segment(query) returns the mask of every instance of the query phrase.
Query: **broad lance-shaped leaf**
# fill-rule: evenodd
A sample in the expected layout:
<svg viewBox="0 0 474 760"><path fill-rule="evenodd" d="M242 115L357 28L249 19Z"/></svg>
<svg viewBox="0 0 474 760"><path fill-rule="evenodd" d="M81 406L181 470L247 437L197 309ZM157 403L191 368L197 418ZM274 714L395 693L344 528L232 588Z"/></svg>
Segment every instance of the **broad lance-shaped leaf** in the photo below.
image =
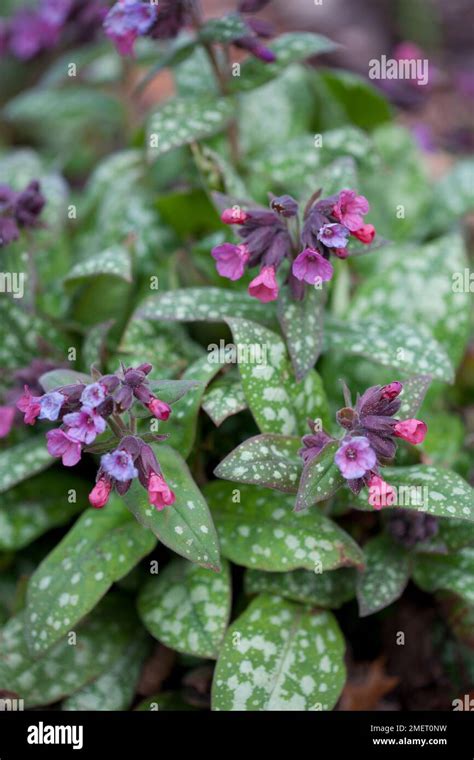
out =
<svg viewBox="0 0 474 760"><path fill-rule="evenodd" d="M243 18L238 14L232 14L218 18L214 18L209 20L202 25L199 34L200 39L204 41L227 43L231 42L240 37L248 36L249 32L249 28Z"/></svg>
<svg viewBox="0 0 474 760"><path fill-rule="evenodd" d="M291 32L280 36L268 45L276 55L276 60L272 63L266 63L250 57L241 66L240 76L231 79L230 86L233 91L239 91L250 90L260 86L275 77L291 64L306 60L312 56L333 51L338 47L336 43L321 35L308 32Z"/></svg>
<svg viewBox="0 0 474 760"><path fill-rule="evenodd" d="M384 468L383 473L384 479L397 489L397 496L396 505L405 509L424 512L440 517L451 517L465 520L474 521L474 489L458 474L452 471L427 465L417 465L408 467L396 467ZM373 509L367 502L367 490L363 489L359 495L353 499L354 506L360 509L371 511Z"/></svg>
<svg viewBox="0 0 474 760"><path fill-rule="evenodd" d="M130 283L132 279L130 252L123 246L116 245L75 264L64 279L65 284L72 286L76 285L89 278L95 278L99 276L116 277Z"/></svg>
<svg viewBox="0 0 474 760"><path fill-rule="evenodd" d="M229 621L231 598L230 570L227 562L223 560L220 573L194 565L182 559L175 559L156 575L151 577L141 591L138 600L138 612L145 626L152 635L171 649L200 657L216 659Z"/></svg>
<svg viewBox="0 0 474 760"><path fill-rule="evenodd" d="M417 556L415 561L413 577L418 586L427 592L448 591L459 595L474 605L474 546L464 548L453 554L445 556Z"/></svg>
<svg viewBox="0 0 474 760"><path fill-rule="evenodd" d="M168 446L160 445L155 448L155 452L166 480L175 494L176 500L172 506L160 511L149 504L147 492L135 481L123 499L137 520L155 534L161 542L186 559L212 569L219 570L219 546L217 535L207 503L193 479L186 464L177 451Z"/></svg>
<svg viewBox="0 0 474 760"><path fill-rule="evenodd" d="M13 299L3 293L0 302L0 362L3 369L9 368L16 369L20 366L27 366L30 361L38 356L38 336L41 336L41 344L51 352L50 358L57 357L58 361L64 361L64 356L69 343L62 332L46 319L30 312L18 304L18 299Z"/></svg>
<svg viewBox="0 0 474 760"><path fill-rule="evenodd" d="M274 310L243 293L212 287L205 288L193 288L179 289L150 296L141 303L134 318L155 320L189 322L202 321L219 322L223 321L228 317L240 317L255 320L264 324L274 322Z"/></svg>
<svg viewBox="0 0 474 760"><path fill-rule="evenodd" d="M5 450L0 453L0 493L5 491L17 484L35 475L49 467L55 460L48 452L46 446L46 439L44 435L40 435L27 439L21 443Z"/></svg>
<svg viewBox="0 0 474 760"><path fill-rule="evenodd" d="M321 380L315 371L310 372L300 384L295 383L283 340L276 333L261 325L244 319L227 319L236 345L245 347L252 361L239 361L239 369L244 393L251 411L262 432L286 435L297 435L306 431L308 417L327 420L327 402Z"/></svg>
<svg viewBox="0 0 474 760"><path fill-rule="evenodd" d="M295 570L291 572L280 572L270 573L257 570L247 570L245 577L245 592L250 595L265 593L275 594L294 601L318 607L333 609L337 608L355 596L356 571L352 568L341 568L341 569L320 573L313 572L306 570Z"/></svg>
<svg viewBox="0 0 474 760"><path fill-rule="evenodd" d="M137 683L143 663L150 650L150 640L142 629L137 635L126 647L123 652L111 666L95 680L87 684L81 689L70 696L62 705L62 711L121 711L128 710L134 699Z"/></svg>
<svg viewBox="0 0 474 760"><path fill-rule="evenodd" d="M188 385L188 391L177 402L164 432L170 435L169 443L183 455L184 459L188 457L192 450L196 434L197 422L201 402L207 385L220 370L222 366L219 362L213 363L209 361L209 356L207 355L198 359L188 367L181 380ZM160 397L159 386L156 390L156 395L166 401L165 395Z"/></svg>
<svg viewBox="0 0 474 760"><path fill-rule="evenodd" d="M59 470L53 474L45 473L24 481L4 494L0 506L0 551L18 550L29 544L48 530L68 522L87 502L87 491L86 482L70 473Z"/></svg>
<svg viewBox="0 0 474 760"><path fill-rule="evenodd" d="M202 407L212 420L216 426L220 426L225 420L243 410L247 409L247 404L239 377L230 377L226 374L223 378L215 381L206 393L203 400Z"/></svg>
<svg viewBox="0 0 474 760"><path fill-rule="evenodd" d="M42 562L32 576L28 585L25 614L28 625L26 634L29 647L35 655L46 651L91 610L109 589L113 582L123 577L145 556L155 547L156 541L154 536L135 522L119 498L115 497L103 510L87 510L65 537Z"/></svg>
<svg viewBox="0 0 474 760"><path fill-rule="evenodd" d="M45 654L38 657L29 653L24 634L30 628L30 622L24 612L10 619L0 632L0 682L3 689L16 693L25 700L26 708L51 704L83 687L87 683L98 677L112 666L128 644L139 635L140 630L134 609L126 596L108 596L76 629L69 629L75 638L64 638Z"/></svg>
<svg viewBox="0 0 474 760"><path fill-rule="evenodd" d="M254 484L276 489L283 492L296 493L302 468L302 461L297 453L301 445L301 440L295 437L272 434L262 434L246 440L230 453L217 467L214 472L216 477L236 482Z"/></svg>
<svg viewBox="0 0 474 760"><path fill-rule="evenodd" d="M357 593L360 615L362 617L372 614L388 606L401 596L410 578L411 566L410 554L401 546L397 544L388 536L382 534L368 541L364 547L364 551L366 562L366 569L359 576L357 582Z"/></svg>
<svg viewBox="0 0 474 760"><path fill-rule="evenodd" d="M398 415L399 419L406 419L415 417L423 402L425 396L431 383L432 379L431 375L415 375L403 380L403 392L401 396L401 406Z"/></svg>
<svg viewBox="0 0 474 760"><path fill-rule="evenodd" d="M65 369L60 369L47 372L40 377L39 382L46 393L54 390L59 387L69 385L77 384L81 383L88 384L92 383L92 377L87 374Z"/></svg>
<svg viewBox="0 0 474 760"><path fill-rule="evenodd" d="M338 441L325 446L319 454L308 462L304 466L299 485L295 506L295 511L300 511L305 510L314 504L330 497L343 485L344 481L339 469L334 461L334 457L339 445Z"/></svg>
<svg viewBox="0 0 474 760"><path fill-rule="evenodd" d="M363 567L363 554L356 542L334 522L315 509L301 513L293 512L294 496L281 494L277 497L271 490L245 484L236 488L231 483L215 481L206 486L204 491L211 507L219 535L222 554L235 563L246 567L278 572L300 568L321 572L347 566Z"/></svg>
<svg viewBox="0 0 474 760"><path fill-rule="evenodd" d="M323 336L323 322L325 297L322 290L310 288L301 302L292 300L286 288L280 292L278 303L278 316L283 333L286 339L287 345L297 380L301 380L315 364L322 350Z"/></svg>
<svg viewBox="0 0 474 760"><path fill-rule="evenodd" d="M152 160L173 149L210 136L223 129L233 116L234 112L234 103L230 98L198 97L175 98L169 101L157 111L151 115L147 130L148 159Z"/></svg>
<svg viewBox="0 0 474 760"><path fill-rule="evenodd" d="M256 598L228 630L214 673L212 692L212 710L231 711L306 711L329 710L335 705L345 682L344 639L334 616L326 611L312 612L302 606L285 600L280 597L263 594Z"/></svg>
<svg viewBox="0 0 474 760"><path fill-rule="evenodd" d="M340 322L327 315L325 324L324 341L326 348L334 351L366 357L372 361L397 369L407 374L419 373L431 375L435 378L447 382L453 382L454 372L452 364L445 350L432 336L429 330L419 322L414 326L400 322L388 322L372 315L370 320L348 321Z"/></svg>

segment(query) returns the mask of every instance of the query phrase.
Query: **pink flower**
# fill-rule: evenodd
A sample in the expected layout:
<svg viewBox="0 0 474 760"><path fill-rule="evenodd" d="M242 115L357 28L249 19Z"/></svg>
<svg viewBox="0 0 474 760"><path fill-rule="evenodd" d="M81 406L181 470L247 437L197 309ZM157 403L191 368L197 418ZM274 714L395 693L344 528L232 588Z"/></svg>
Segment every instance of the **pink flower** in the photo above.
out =
<svg viewBox="0 0 474 760"><path fill-rule="evenodd" d="M368 213L370 207L366 198L360 194L359 196L352 190L344 189L339 193L337 201L332 210L333 215L352 232L356 231L364 225L363 216Z"/></svg>
<svg viewBox="0 0 474 760"><path fill-rule="evenodd" d="M339 448L335 455L335 461L345 479L352 480L362 477L376 465L376 455L370 444L369 440L364 436L355 436L344 441Z"/></svg>
<svg viewBox="0 0 474 760"><path fill-rule="evenodd" d="M73 439L64 431L60 429L55 429L50 431L46 434L47 440L47 448L49 453L55 457L62 457L62 462L64 466L74 466L81 459L81 443Z"/></svg>
<svg viewBox="0 0 474 760"><path fill-rule="evenodd" d="M112 488L110 481L103 477L98 480L98 481L90 493L88 498L91 505L95 508L102 508L107 502L109 498Z"/></svg>
<svg viewBox="0 0 474 760"><path fill-rule="evenodd" d="M223 223L233 225L233 224L238 225L244 224L244 223L248 218L248 214L239 207L235 205L235 207L225 209L221 215L221 219Z"/></svg>
<svg viewBox="0 0 474 760"><path fill-rule="evenodd" d="M17 408L24 413L24 422L30 425L34 425L36 419L40 413L41 409L40 402L41 397L32 396L27 385L24 385L24 393L17 402Z"/></svg>
<svg viewBox="0 0 474 760"><path fill-rule="evenodd" d="M152 471L149 477L147 491L148 491L149 503L154 506L160 511L174 503L176 498L175 495L162 476L153 471Z"/></svg>
<svg viewBox="0 0 474 760"><path fill-rule="evenodd" d="M240 279L244 273L246 264L249 258L248 248L245 244L237 245L229 243L225 243L215 247L212 251L212 256L217 262L216 266L218 273L222 276L234 281Z"/></svg>
<svg viewBox="0 0 474 760"><path fill-rule="evenodd" d="M345 259L349 257L349 252L347 248L335 248L331 250L331 252L341 259Z"/></svg>
<svg viewBox="0 0 474 760"><path fill-rule="evenodd" d="M261 270L258 276L252 280L248 287L248 291L251 296L256 298L263 303L271 302L277 299L279 291L275 275L275 269L271 266L264 266Z"/></svg>
<svg viewBox="0 0 474 760"><path fill-rule="evenodd" d="M297 257L294 261L292 267L292 273L298 280L302 280L309 284L314 285L320 282L327 281L331 279L333 275L333 269L332 264L323 257L320 253L315 250L310 248L305 248Z"/></svg>
<svg viewBox="0 0 474 760"><path fill-rule="evenodd" d="M15 407L11 406L0 406L0 438L4 438L9 434L12 427L15 414Z"/></svg>
<svg viewBox="0 0 474 760"><path fill-rule="evenodd" d="M151 401L146 405L155 418L165 421L168 419L172 411L170 406L166 403L155 397L153 397Z"/></svg>
<svg viewBox="0 0 474 760"><path fill-rule="evenodd" d="M395 489L379 476L374 473L370 478L367 484L369 489L368 503L379 511L382 507L391 506L395 503L396 495Z"/></svg>
<svg viewBox="0 0 474 760"><path fill-rule="evenodd" d="M375 227L371 224L364 224L358 229L353 231L352 234L354 236L360 241L365 244L369 244L373 241L376 232Z"/></svg>
<svg viewBox="0 0 474 760"><path fill-rule="evenodd" d="M92 443L98 435L104 432L106 426L106 422L95 409L89 407L83 406L80 411L68 414L64 416L63 421L68 427L67 434L74 440L88 444Z"/></svg>
<svg viewBox="0 0 474 760"><path fill-rule="evenodd" d="M398 396L402 392L403 387L402 383L398 382L399 381L395 381L382 387L382 392L381 396L383 399L392 400Z"/></svg>
<svg viewBox="0 0 474 760"><path fill-rule="evenodd" d="M422 421L415 419L408 419L395 424L394 429L394 435L403 439L413 444L418 444L423 442L427 433L427 425Z"/></svg>

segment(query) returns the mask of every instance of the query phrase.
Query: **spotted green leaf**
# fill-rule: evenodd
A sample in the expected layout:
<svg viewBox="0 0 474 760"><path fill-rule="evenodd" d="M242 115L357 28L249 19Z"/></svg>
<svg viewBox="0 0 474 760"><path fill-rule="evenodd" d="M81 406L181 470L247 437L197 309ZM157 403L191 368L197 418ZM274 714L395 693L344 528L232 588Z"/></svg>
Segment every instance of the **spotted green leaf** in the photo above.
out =
<svg viewBox="0 0 474 760"><path fill-rule="evenodd" d="M457 288L455 277L458 272L462 282L465 269L468 265L464 243L460 233L451 233L422 246L401 246L391 252L387 263L380 272L364 280L352 300L348 316L350 321L371 318L380 308L383 312L383 319L395 324L400 317L416 331L421 323L439 344L454 365L458 364L463 354L468 336L471 293L462 286ZM422 358L417 356L417 361L413 368L418 372L435 375L438 379L449 379L445 372L436 374L422 364ZM413 347L407 342L407 348Z"/></svg>
<svg viewBox="0 0 474 760"><path fill-rule="evenodd" d="M150 650L149 641L144 631L139 631L137 635L125 648L123 652L110 667L95 680L87 684L81 689L70 696L62 705L62 711L123 711L129 708L134 699L137 683L144 660Z"/></svg>
<svg viewBox="0 0 474 760"><path fill-rule="evenodd" d="M296 33L292 32L281 35L267 46L277 55L274 63L266 63L251 57L242 64L239 77L235 77L230 81L230 86L233 91L240 91L251 90L264 84L280 74L286 68L293 63L301 62L312 56L333 51L337 48L336 44L324 36L308 32L302 33Z"/></svg>
<svg viewBox="0 0 474 760"><path fill-rule="evenodd" d="M151 115L148 125L148 159L152 160L173 149L210 136L223 129L233 116L234 110L234 105L231 99L200 96L196 97L191 96L184 98L175 98L169 101Z"/></svg>
<svg viewBox="0 0 474 760"><path fill-rule="evenodd" d="M118 497L110 501L103 510L88 510L83 514L65 537L41 563L30 579L26 599L27 639L29 647L35 655L46 651L91 610L109 589L113 582L123 577L145 556L155 547L156 541L154 536L135 522Z"/></svg>
<svg viewBox="0 0 474 760"><path fill-rule="evenodd" d="M365 357L377 363L397 369L407 374L419 373L431 375L435 378L447 382L453 382L453 366L445 350L432 336L429 330L420 322L413 326L400 321L394 322L376 317L372 314L371 319L339 321L328 316L326 320L325 344L330 350Z"/></svg>
<svg viewBox="0 0 474 760"><path fill-rule="evenodd" d="M287 290L281 291L278 302L278 314L281 327L286 339L289 352L297 380L301 380L315 364L322 350L324 303L323 291L314 288L310 288L301 302L292 300Z"/></svg>
<svg viewBox="0 0 474 760"><path fill-rule="evenodd" d="M388 606L401 596L409 580L411 569L410 555L404 548L397 544L388 535L380 535L366 542L364 549L366 568L359 576L357 582L357 593L360 616L363 617L374 613Z"/></svg>
<svg viewBox="0 0 474 760"><path fill-rule="evenodd" d="M181 559L175 559L156 575L150 578L140 593L138 601L138 611L143 622L150 633L157 639L172 649L199 657L216 659L228 624L231 602L230 570L227 561L222 562L220 573L194 565Z"/></svg>
<svg viewBox="0 0 474 760"><path fill-rule="evenodd" d="M180 375L187 366L203 355L202 348L193 342L182 325L160 321L139 319L135 314L128 323L121 340L119 350L129 365L149 362L160 369L159 374L160 378L172 378ZM116 371L116 361L115 356L110 366L111 371Z"/></svg>
<svg viewBox="0 0 474 760"><path fill-rule="evenodd" d="M335 442L327 444L318 455L305 464L299 484L295 507L295 511L300 511L305 510L314 504L330 497L343 485L344 481L339 469L334 461L334 456L337 450L339 444Z"/></svg>
<svg viewBox="0 0 474 760"><path fill-rule="evenodd" d="M280 572L270 573L257 570L248 570L245 575L245 590L247 594L252 595L262 593L268 593L282 596L287 599L317 607L335 609L354 597L355 589L356 571L351 568L340 568L342 569L321 573L317 573L306 570L295 570L291 572Z"/></svg>
<svg viewBox="0 0 474 760"><path fill-rule="evenodd" d="M213 42L228 43L240 37L249 36L249 28L242 17L237 14L231 14L218 18L210 19L202 25L199 35L201 40L209 42Z"/></svg>
<svg viewBox="0 0 474 760"><path fill-rule="evenodd" d="M247 404L239 378L231 377L227 375L213 383L204 396L202 407L212 420L216 426L220 426L225 420L234 415L247 408Z"/></svg>
<svg viewBox="0 0 474 760"><path fill-rule="evenodd" d="M21 482L35 475L49 467L55 461L48 452L46 446L46 440L43 434L27 439L21 443L4 450L0 454L0 492L4 492Z"/></svg>
<svg viewBox="0 0 474 760"><path fill-rule="evenodd" d="M67 285L74 286L90 278L95 278L99 276L114 277L125 280L127 282L131 282L132 278L130 253L124 246L116 245L75 264L68 273L64 280Z"/></svg>
<svg viewBox="0 0 474 760"><path fill-rule="evenodd" d="M143 301L138 310L137 316L144 319L155 320L192 322L199 321L221 322L227 317L242 317L259 321L265 323L269 321L268 310L259 302L251 298L246 294L218 288L209 287L205 288L190 288L174 290L170 292L164 292L150 297Z"/></svg>
<svg viewBox="0 0 474 760"><path fill-rule="evenodd" d="M397 467L385 468L383 472L384 479L397 489L397 505L407 509L424 512L440 517L451 517L465 520L474 521L474 489L458 474L452 471L428 465L416 465L408 467ZM367 493L364 489L354 503L360 509L372 510L371 506L367 504Z"/></svg>
<svg viewBox="0 0 474 760"><path fill-rule="evenodd" d="M335 704L345 683L344 640L335 618L327 611L310 612L307 608L275 596L263 594L255 599L230 628L226 636L215 670L212 691L212 709L223 711L307 711L330 710Z"/></svg>
<svg viewBox="0 0 474 760"><path fill-rule="evenodd" d="M239 368L243 390L250 410L263 433L274 433L288 436L306 432L306 421L308 417L327 419L327 403L321 380L314 370L299 384L295 383L284 343L278 334L263 326L249 320L232 318L226 320L232 331L234 344L247 347L249 357L255 357L255 361L240 361Z"/></svg>
<svg viewBox="0 0 474 760"><path fill-rule="evenodd" d="M444 556L424 555L417 556L414 567L413 577L418 586L428 592L447 591L452 592L460 596L470 603L474 603L474 548L470 546L462 549L453 554Z"/></svg>
<svg viewBox="0 0 474 760"><path fill-rule="evenodd" d="M172 507L159 511L149 504L146 492L136 481L124 497L127 505L138 521L153 532L161 542L183 557L204 567L219 569L219 544L213 522L206 501L194 481L186 464L177 451L167 446L161 445L156 447L156 454L166 480L176 495L176 500Z"/></svg>
<svg viewBox="0 0 474 760"><path fill-rule="evenodd" d="M10 619L0 632L0 649L2 653L0 660L0 681L3 689L14 692L24 699L26 707L32 707L51 704L76 691L111 667L131 640L137 636L139 630L133 608L126 598L109 596L77 628L69 629L69 636L56 644L50 651L38 657L30 655L25 639L25 632L30 628L30 622L22 613Z"/></svg>
<svg viewBox="0 0 474 760"><path fill-rule="evenodd" d="M236 488L230 483L216 481L207 485L204 491L210 505L220 539L222 554L237 564L266 571L281 571L303 568L319 572L346 566L363 566L363 553L353 539L336 524L316 509L301 513L293 512L294 496L281 494L277 498L271 490L249 485L243 485Z"/></svg>
<svg viewBox="0 0 474 760"><path fill-rule="evenodd" d="M453 219L461 216L473 210L474 206L474 161L470 158L455 163L454 167L442 177L440 181L435 185L430 213L426 223L430 225L430 232L434 227L442 232L452 226Z"/></svg>
<svg viewBox="0 0 474 760"><path fill-rule="evenodd" d="M63 361L68 343L63 334L47 319L31 313L17 303L18 301L3 294L0 300L0 361L3 368L16 369L20 366L27 366L33 358L37 358L40 351L45 352L45 347L50 351L50 358L56 357L59 361Z"/></svg>
<svg viewBox="0 0 474 760"><path fill-rule="evenodd" d="M402 419L414 418L423 402L425 396L431 383L432 377L429 375L415 375L403 380L403 392L401 397L401 406L398 415Z"/></svg>
<svg viewBox="0 0 474 760"><path fill-rule="evenodd" d="M59 387L81 383L88 384L92 382L92 378L86 374L65 369L59 369L57 370L53 370L44 374L40 377L39 381L45 392L49 392Z"/></svg>
<svg viewBox="0 0 474 760"><path fill-rule="evenodd" d="M264 434L247 439L223 459L213 473L219 478L236 482L260 485L295 494L302 467L302 462L297 453L301 445L300 438L273 434Z"/></svg>
<svg viewBox="0 0 474 760"><path fill-rule="evenodd" d="M416 548L417 552L439 553L454 552L466 546L470 546L474 545L474 523L468 523L464 520L460 520L455 518L443 518L438 521L438 529L436 534L431 538L426 541L417 544Z"/></svg>
<svg viewBox="0 0 474 760"><path fill-rule="evenodd" d="M24 481L4 494L0 507L0 551L17 550L29 544L51 528L65 524L86 504L87 492L85 481L60 470L52 475L45 473Z"/></svg>

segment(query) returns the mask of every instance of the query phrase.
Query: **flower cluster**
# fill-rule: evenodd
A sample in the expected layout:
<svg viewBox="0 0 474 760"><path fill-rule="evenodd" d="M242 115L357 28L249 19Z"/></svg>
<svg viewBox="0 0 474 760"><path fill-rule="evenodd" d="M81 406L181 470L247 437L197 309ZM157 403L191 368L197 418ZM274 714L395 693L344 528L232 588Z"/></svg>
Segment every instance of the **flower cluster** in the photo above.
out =
<svg viewBox="0 0 474 760"><path fill-rule="evenodd" d="M140 37L146 36L151 38L164 40L176 37L183 27L197 20L192 12L193 0L162 0L158 3L151 3L144 0L118 0L109 11L103 23L105 34L111 39L122 56L133 55L135 42ZM276 59L274 53L259 41L272 35L272 28L261 20L249 19L245 22L248 32L244 35L238 35L230 41L237 46L248 51L265 62L272 62ZM239 5L239 12L244 13L252 13L261 9L269 0L250 2L243 0Z"/></svg>
<svg viewBox="0 0 474 760"><path fill-rule="evenodd" d="M39 396L33 395L29 387L25 386L24 393L17 403L17 407L24 413L24 423L34 425L36 419L60 422L61 426L47 432L47 448L51 455L62 459L63 466L73 466L78 463L84 450L88 447L109 427L114 435L113 439L104 443L106 452L102 455L95 486L89 496L90 504L98 509L105 505L113 488L121 495L127 492L134 478L138 478L141 484L147 489L150 503L160 510L174 503L175 497L162 475L159 464L152 449L145 440L163 441L167 436L149 435L142 437L135 434L136 419L132 413L132 403L137 402L143 406L157 419L166 421L171 413L171 407L152 393L147 377L152 369L152 364L143 364L135 368L122 368L120 373L105 375L96 374L95 381L89 384L79 383L60 387ZM128 425L122 416L129 412Z"/></svg>
<svg viewBox="0 0 474 760"><path fill-rule="evenodd" d="M32 395L39 395L43 392L39 380L41 376L48 372L59 368L58 364L44 359L33 359L29 365L7 374L7 384L8 388L2 395L2 403L0 406L0 439L8 436L13 426L20 423L22 417L16 405L18 400L22 395L24 387L27 384Z"/></svg>
<svg viewBox="0 0 474 760"><path fill-rule="evenodd" d="M36 8L27 7L21 8L8 20L0 20L0 55L9 54L22 61L27 61L53 48L65 37L72 43L85 42L92 38L100 26L107 11L105 0L41 0Z"/></svg>
<svg viewBox="0 0 474 760"><path fill-rule="evenodd" d="M223 210L221 218L224 223L235 227L238 236L243 241L239 244L225 243L213 248L212 255L216 261L218 274L233 280L241 279L247 267L260 266L260 271L248 287L249 294L264 303L278 299L279 289L276 272L285 260L291 263L285 275L294 299L304 298L305 285L318 286L332 278L333 268L330 257L346 258L351 254L347 246L351 235L366 245L371 243L376 235L373 225L364 223L364 216L369 212L369 204L366 198L352 190L344 189L337 195L321 199L315 194L305 211L301 231L298 217L299 205L289 194L279 197L271 196L269 209L257 207L243 208L237 205Z"/></svg>
<svg viewBox="0 0 474 760"><path fill-rule="evenodd" d="M395 500L395 490L380 477L379 468L392 460L396 452L396 437L414 444L422 443L427 433L426 423L416 419L399 420L394 417L401 405L399 397L403 389L402 383L396 381L387 385L369 387L362 396L358 396L355 406L351 405L350 399L346 398L347 406L337 411L337 422L346 432L335 455L335 462L342 475L353 492L358 494L365 485L369 488L369 504L377 509L392 505ZM310 423L312 433L303 437L303 448L299 451L305 463L317 456L326 445L335 439L328 435L323 431L316 431L313 423Z"/></svg>
<svg viewBox="0 0 474 760"><path fill-rule="evenodd" d="M33 179L23 191L17 193L9 185L0 185L0 247L5 246L18 239L20 232L20 228L32 228L40 226L39 218L46 201L41 192L40 183Z"/></svg>
<svg viewBox="0 0 474 760"><path fill-rule="evenodd" d="M426 541L434 536L438 533L439 527L438 521L436 517L432 515L406 509L398 509L390 514L387 521L387 530L394 540L407 548L412 548L417 544Z"/></svg>

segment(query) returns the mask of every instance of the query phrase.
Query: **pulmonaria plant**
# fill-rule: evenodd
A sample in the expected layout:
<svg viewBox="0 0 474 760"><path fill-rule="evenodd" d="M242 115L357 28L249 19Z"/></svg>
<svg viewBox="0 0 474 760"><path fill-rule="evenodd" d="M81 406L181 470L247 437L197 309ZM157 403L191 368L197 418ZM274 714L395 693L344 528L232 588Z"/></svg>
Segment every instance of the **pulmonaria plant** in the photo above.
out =
<svg viewBox="0 0 474 760"><path fill-rule="evenodd" d="M396 454L396 439L399 438L413 444L422 444L427 432L426 423L417 419L398 420L395 416L401 406L400 395L403 389L402 383L395 381L387 385L370 387L358 398L353 408L348 390L344 388L346 406L338 411L336 416L338 424L346 431L335 454L334 461L346 483L355 494L359 494L365 485L369 490L368 503L376 509L394 504L396 495L394 489L380 476L380 468L389 463ZM311 433L302 438L303 446L299 453L306 464L319 455L326 445L336 440L323 431L316 431L314 423L310 422Z"/></svg>
<svg viewBox="0 0 474 760"><path fill-rule="evenodd" d="M162 475L159 463L149 442L166 440L167 436L150 434L142 436L136 434L136 418L131 408L135 402L146 408L155 419L166 421L171 413L171 407L152 393L147 377L152 369L152 364L143 364L134 368L122 368L119 373L105 375L95 372L94 382L89 384L79 383L59 387L35 397L26 384L23 396L17 401L17 406L24 414L24 423L34 425L37 419L62 423L59 427L46 433L48 451L52 456L61 458L64 466L74 466L80 461L83 451L103 451L95 485L88 497L92 507L101 508L106 504L113 489L123 496L128 490L136 477L148 493L149 503L159 510L174 503L175 497ZM108 426L113 435L95 448L91 446L97 438L103 434Z"/></svg>
<svg viewBox="0 0 474 760"><path fill-rule="evenodd" d="M364 216L369 212L370 206L366 198L349 189L343 189L336 195L320 199L320 191L311 198L304 211L301 226L299 216L299 205L290 195L270 196L270 208L236 205L223 209L221 218L224 223L233 227L242 242L238 244L226 243L213 247L212 252L218 273L222 276L232 280L239 280L248 268L260 267L259 274L249 283L248 294L264 303L277 300L279 293L277 272L282 267L284 283L289 285L292 296L295 300L303 300L306 285L319 287L334 276L331 255L345 260L351 253L349 246L351 236L366 244L372 243L375 236L375 226L364 223ZM216 201L221 204L222 197L216 194Z"/></svg>
<svg viewBox="0 0 474 760"><path fill-rule="evenodd" d="M41 226L40 215L46 202L41 190L40 183L36 180L32 180L22 192L15 192L9 185L0 185L0 248L6 246L19 238L21 229L29 229Z"/></svg>

